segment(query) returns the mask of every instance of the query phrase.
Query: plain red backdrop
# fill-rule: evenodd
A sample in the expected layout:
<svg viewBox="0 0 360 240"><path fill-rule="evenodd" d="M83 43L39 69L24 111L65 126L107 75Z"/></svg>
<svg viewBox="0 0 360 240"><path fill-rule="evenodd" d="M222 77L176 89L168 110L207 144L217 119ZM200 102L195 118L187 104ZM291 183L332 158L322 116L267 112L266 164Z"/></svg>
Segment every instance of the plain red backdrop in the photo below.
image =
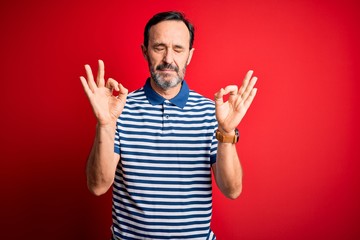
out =
<svg viewBox="0 0 360 240"><path fill-rule="evenodd" d="M185 1L39 1L6 0L0 2L0 30L1 116L0 120L1 162L0 239L108 239L110 235L111 213L111 193L96 198L87 191L84 167L94 136L95 120L78 78L84 74L83 64L89 63L96 69L97 58L105 61L107 75L115 78L132 91L142 86L148 74L147 65L141 54L140 47L144 25L151 16L160 10L182 10L193 22L196 28L194 57L188 69L186 78L191 88L210 98L220 88L230 84L240 84L247 70L252 68L258 77L258 94L246 117L240 125L241 137L238 148L244 170L244 189L240 198L234 201L224 198L214 185L214 208L212 226L219 240L246 239L359 239L360 206L359 99L359 71L360 9L358 1L299 1Z"/></svg>

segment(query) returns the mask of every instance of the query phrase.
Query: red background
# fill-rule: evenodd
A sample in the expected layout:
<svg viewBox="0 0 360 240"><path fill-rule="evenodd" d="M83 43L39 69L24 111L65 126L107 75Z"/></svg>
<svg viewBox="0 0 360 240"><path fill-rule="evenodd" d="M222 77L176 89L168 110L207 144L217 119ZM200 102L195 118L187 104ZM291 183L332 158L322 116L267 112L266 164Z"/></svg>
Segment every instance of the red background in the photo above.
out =
<svg viewBox="0 0 360 240"><path fill-rule="evenodd" d="M244 121L240 124L241 138L238 148L245 174L243 195L235 201L227 200L214 188L214 209L212 225L219 239L360 239L360 208L359 99L359 71L360 9L358 1L227 1L139 1L31 1L9 0L0 2L0 30L1 116L0 120L1 162L0 239L109 239L111 219L111 193L96 198L87 191L85 179L85 163L94 137L95 121L78 77L84 73L83 65L88 63L95 67L98 58L105 60L107 74L121 82L131 91L141 87L148 75L147 65L140 51L144 24L154 13L166 10L181 10L192 20L196 28L194 57L188 69L186 78L191 88L211 98L218 89L228 84L239 84L248 69L253 69L258 77L258 94Z"/></svg>

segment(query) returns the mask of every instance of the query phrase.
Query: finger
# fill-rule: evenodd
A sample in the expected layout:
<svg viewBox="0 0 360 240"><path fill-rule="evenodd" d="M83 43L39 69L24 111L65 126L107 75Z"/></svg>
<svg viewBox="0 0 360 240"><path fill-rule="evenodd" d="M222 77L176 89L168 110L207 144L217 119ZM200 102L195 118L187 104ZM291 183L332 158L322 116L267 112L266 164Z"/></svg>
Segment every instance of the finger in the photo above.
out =
<svg viewBox="0 0 360 240"><path fill-rule="evenodd" d="M106 87L110 89L111 90L120 91L119 86L119 84L115 79L109 78L107 82L106 83Z"/></svg>
<svg viewBox="0 0 360 240"><path fill-rule="evenodd" d="M250 94L246 100L245 99L244 105L246 109L248 109L252 103L255 97L257 92L257 88L253 88L250 93Z"/></svg>
<svg viewBox="0 0 360 240"><path fill-rule="evenodd" d="M119 94L126 95L128 94L128 89L124 87L121 83L118 84L119 90Z"/></svg>
<svg viewBox="0 0 360 240"><path fill-rule="evenodd" d="M246 89L253 74L253 70L249 70L245 76L245 77L241 86L238 93L240 94L238 95L242 95Z"/></svg>
<svg viewBox="0 0 360 240"><path fill-rule="evenodd" d="M98 87L102 87L105 86L105 78L104 80L105 71L104 62L102 60L98 60L98 68L97 81L97 85Z"/></svg>
<svg viewBox="0 0 360 240"><path fill-rule="evenodd" d="M87 63L85 66L85 72L86 70L88 84L92 92L94 92L94 91L97 87L95 82L94 81L94 80L91 68Z"/></svg>
<svg viewBox="0 0 360 240"><path fill-rule="evenodd" d="M128 94L128 89L126 89L120 82L118 85L119 89L119 93L118 98L119 99L123 102L125 102Z"/></svg>
<svg viewBox="0 0 360 240"><path fill-rule="evenodd" d="M257 88L253 88L246 100L240 99L242 98L237 99L235 106L236 111L240 112L242 111L246 112L252 103L255 97L257 92Z"/></svg>
<svg viewBox="0 0 360 240"><path fill-rule="evenodd" d="M257 77L253 77L250 81L246 89L243 93L242 95L242 99L246 100L249 96L254 88L255 85L257 81Z"/></svg>
<svg viewBox="0 0 360 240"><path fill-rule="evenodd" d="M224 94L236 95L238 91L238 87L235 85L230 85L225 87L225 91Z"/></svg>
<svg viewBox="0 0 360 240"><path fill-rule="evenodd" d="M82 76L81 75L80 79L84 90L87 96L90 97L91 93L92 95L92 90L90 88L86 79Z"/></svg>
<svg viewBox="0 0 360 240"><path fill-rule="evenodd" d="M225 90L222 88L216 93L215 94L215 105L222 105L223 103L223 98Z"/></svg>
<svg viewBox="0 0 360 240"><path fill-rule="evenodd" d="M229 94L229 99L230 101L234 101L238 95L237 96L238 91L238 87L235 85L230 85L225 87L224 95Z"/></svg>

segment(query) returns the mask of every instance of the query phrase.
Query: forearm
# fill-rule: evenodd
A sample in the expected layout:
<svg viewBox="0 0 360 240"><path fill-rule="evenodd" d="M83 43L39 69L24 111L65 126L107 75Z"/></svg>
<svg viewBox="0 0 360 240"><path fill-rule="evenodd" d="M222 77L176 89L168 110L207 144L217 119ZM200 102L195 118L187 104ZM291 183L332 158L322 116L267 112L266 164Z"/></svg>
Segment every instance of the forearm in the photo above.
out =
<svg viewBox="0 0 360 240"><path fill-rule="evenodd" d="M230 85L220 89L215 95L215 108L216 118L218 122L218 131L216 133L216 137L219 141L217 152L217 160L213 167L214 175L217 183L221 191L229 198L234 199L238 197L242 190L242 170L238 156L237 157L236 147L234 143L238 141L236 128L242 120L251 104L256 94L257 90L254 86L257 80L257 77L252 77L253 72L251 69L246 75L240 88L235 85ZM224 95L229 95L228 100L224 101ZM235 130L235 136L233 134Z"/></svg>
<svg viewBox="0 0 360 240"><path fill-rule="evenodd" d="M106 192L110 187L113 182L114 177L118 161L115 157L114 148L115 124L112 126L96 126L96 134L92 148L86 166L87 182L89 190L96 195L100 195Z"/></svg>
<svg viewBox="0 0 360 240"><path fill-rule="evenodd" d="M220 143L220 141L218 145L216 167L214 172L215 176L216 182L222 193L227 197L232 199L236 199L240 194L242 190L242 169L237 153L235 144L229 143Z"/></svg>

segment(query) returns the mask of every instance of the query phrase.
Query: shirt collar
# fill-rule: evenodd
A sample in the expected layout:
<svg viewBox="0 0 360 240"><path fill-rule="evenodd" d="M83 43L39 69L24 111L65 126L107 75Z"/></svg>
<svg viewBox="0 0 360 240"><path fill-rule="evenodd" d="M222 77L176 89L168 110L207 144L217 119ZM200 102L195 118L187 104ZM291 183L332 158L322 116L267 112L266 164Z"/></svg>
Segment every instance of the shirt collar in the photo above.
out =
<svg viewBox="0 0 360 240"><path fill-rule="evenodd" d="M188 99L189 95L189 88L185 80L184 81L183 79L181 88L179 93L173 98L169 100L172 103L177 106L181 108L184 108ZM148 78L145 84L144 89L145 94L150 104L155 105L163 104L166 99L161 96L152 89L150 82L150 78Z"/></svg>

